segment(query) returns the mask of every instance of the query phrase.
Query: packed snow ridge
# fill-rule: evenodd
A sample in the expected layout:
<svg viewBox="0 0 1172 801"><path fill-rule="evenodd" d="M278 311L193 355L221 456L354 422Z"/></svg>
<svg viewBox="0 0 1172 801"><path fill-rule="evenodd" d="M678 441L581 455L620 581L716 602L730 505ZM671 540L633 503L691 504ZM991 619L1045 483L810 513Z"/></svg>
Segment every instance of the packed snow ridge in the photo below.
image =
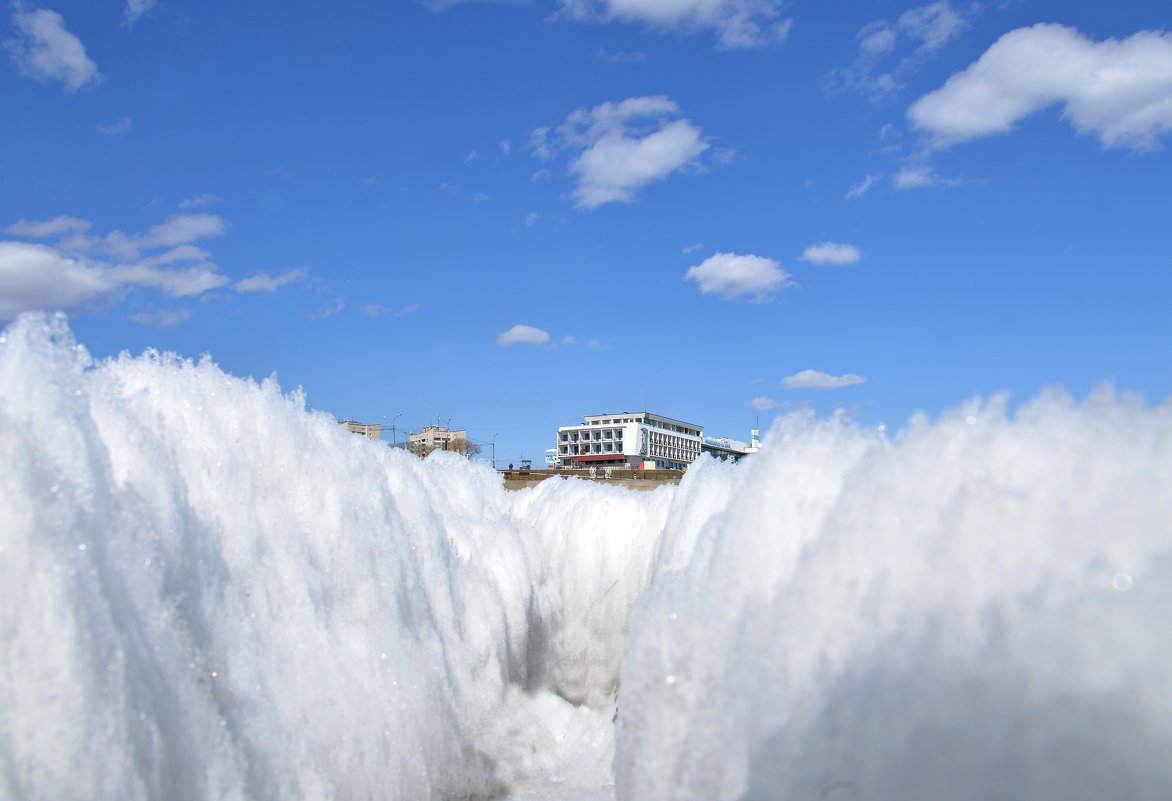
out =
<svg viewBox="0 0 1172 801"><path fill-rule="evenodd" d="M568 479L509 494L488 467L439 453L424 461L348 434L296 394L226 375L213 363L155 353L95 362L60 317L26 316L0 334L0 771L0 797L15 799L722 799L1037 800L1172 798L1172 485L1172 409L1101 391L1082 403L1051 393L1010 414L1004 399L966 405L934 422L918 418L892 438L840 419L782 418L767 435L763 452L738 467L702 461L676 486L645 494Z"/></svg>

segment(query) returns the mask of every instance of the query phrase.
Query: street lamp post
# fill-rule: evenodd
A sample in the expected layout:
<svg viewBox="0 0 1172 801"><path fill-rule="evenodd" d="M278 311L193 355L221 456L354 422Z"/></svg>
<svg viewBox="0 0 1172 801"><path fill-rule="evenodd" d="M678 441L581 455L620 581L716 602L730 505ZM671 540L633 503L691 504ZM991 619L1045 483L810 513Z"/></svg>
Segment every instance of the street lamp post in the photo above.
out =
<svg viewBox="0 0 1172 801"><path fill-rule="evenodd" d="M397 440L396 425L398 417L403 415L403 411L395 415L392 421L392 426L393 446L397 446Z"/></svg>
<svg viewBox="0 0 1172 801"><path fill-rule="evenodd" d="M495 440L499 433L494 433L492 437L492 465L494 470L496 469L495 448Z"/></svg>

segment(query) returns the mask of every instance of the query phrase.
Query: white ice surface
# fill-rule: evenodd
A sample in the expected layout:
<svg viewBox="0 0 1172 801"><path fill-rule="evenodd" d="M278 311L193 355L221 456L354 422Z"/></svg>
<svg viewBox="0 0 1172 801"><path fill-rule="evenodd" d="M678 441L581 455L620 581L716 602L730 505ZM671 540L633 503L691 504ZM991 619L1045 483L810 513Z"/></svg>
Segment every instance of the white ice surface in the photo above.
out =
<svg viewBox="0 0 1172 801"><path fill-rule="evenodd" d="M94 363L74 341L63 319L29 315L0 336L0 798L25 799L673 799L877 799L881 801L1118 798L1167 801L1172 784L1172 410L1102 393L1079 405L1060 395L1042 397L1010 416L1001 401L966 407L888 439L838 420L787 418L768 433L766 450L739 467L700 462L677 487L642 494L578 481L551 481L509 494L494 471L441 453L424 461L349 434L271 381L259 385L226 375L214 364L155 354Z"/></svg>

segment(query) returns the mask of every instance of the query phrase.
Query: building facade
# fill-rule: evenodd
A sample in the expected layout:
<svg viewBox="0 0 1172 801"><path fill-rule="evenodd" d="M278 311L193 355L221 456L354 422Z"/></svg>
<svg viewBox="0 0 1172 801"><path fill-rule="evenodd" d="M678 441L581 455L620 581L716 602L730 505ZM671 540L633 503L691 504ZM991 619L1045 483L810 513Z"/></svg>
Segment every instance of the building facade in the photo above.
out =
<svg viewBox="0 0 1172 801"><path fill-rule="evenodd" d="M704 452L716 458L735 461L759 449L758 431L753 429L751 443L721 437L706 437L700 425L648 412L624 412L586 416L581 424L558 427L556 447L551 457L551 463L561 468L588 467L615 467L631 469L684 469Z"/></svg>
<svg viewBox="0 0 1172 801"><path fill-rule="evenodd" d="M698 457L702 448L702 426L649 412L619 413L585 416L582 424L558 427L556 460L559 467L595 466L658 469L682 469Z"/></svg>
<svg viewBox="0 0 1172 801"><path fill-rule="evenodd" d="M409 434L409 450L419 456L425 456L434 450L445 450L466 454L469 450L466 430L451 430L444 426L427 426L422 432Z"/></svg>
<svg viewBox="0 0 1172 801"><path fill-rule="evenodd" d="M344 426L348 431L375 440L381 440L381 426L378 424L366 424L354 421L346 420L348 421L341 421L340 425Z"/></svg>

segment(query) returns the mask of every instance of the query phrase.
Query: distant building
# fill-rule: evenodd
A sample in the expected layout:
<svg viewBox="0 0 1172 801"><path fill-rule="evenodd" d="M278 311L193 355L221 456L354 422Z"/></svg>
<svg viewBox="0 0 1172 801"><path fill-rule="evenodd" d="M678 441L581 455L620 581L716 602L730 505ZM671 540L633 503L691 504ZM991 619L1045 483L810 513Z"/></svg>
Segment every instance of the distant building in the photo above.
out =
<svg viewBox="0 0 1172 801"><path fill-rule="evenodd" d="M361 435L374 440L381 440L381 426L378 424L366 424L348 420L339 422L349 431Z"/></svg>
<svg viewBox="0 0 1172 801"><path fill-rule="evenodd" d="M444 426L435 425L426 427L422 432L409 434L409 450L419 456L425 456L434 450L444 450L467 454L470 449L466 430L451 430Z"/></svg>
<svg viewBox="0 0 1172 801"><path fill-rule="evenodd" d="M744 456L758 451L760 447L759 440L759 430L755 428L751 430L751 441L747 443L726 437L703 437L702 452L718 459L737 461Z"/></svg>
<svg viewBox="0 0 1172 801"><path fill-rule="evenodd" d="M701 425L647 412L623 412L586 416L582 424L558 427L555 463L562 468L597 466L643 469L683 469L703 453L708 453L716 458L736 460L759 449L756 428L750 444L725 438L705 437Z"/></svg>

